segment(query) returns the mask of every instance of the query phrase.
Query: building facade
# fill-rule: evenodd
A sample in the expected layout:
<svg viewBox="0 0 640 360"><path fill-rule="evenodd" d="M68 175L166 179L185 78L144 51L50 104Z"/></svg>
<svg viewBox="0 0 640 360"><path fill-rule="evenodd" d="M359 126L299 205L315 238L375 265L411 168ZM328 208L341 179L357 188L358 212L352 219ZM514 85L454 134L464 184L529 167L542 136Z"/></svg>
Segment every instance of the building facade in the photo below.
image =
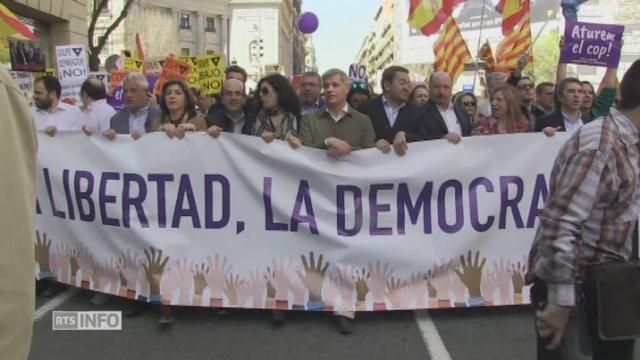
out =
<svg viewBox="0 0 640 360"><path fill-rule="evenodd" d="M297 28L296 23L301 11L301 0L229 0L232 20L231 25L230 62L240 65L247 70L250 80L248 87L253 87L261 77L271 69L277 68L286 75L300 74L304 70L305 52L304 37Z"/></svg>
<svg viewBox="0 0 640 360"><path fill-rule="evenodd" d="M50 68L55 67L55 46L73 44L87 44L87 4L87 0L49 0L45 1L33 0L2 0L3 4L17 16L20 20L33 29L34 33L39 37L40 47L44 51L46 66Z"/></svg>
<svg viewBox="0 0 640 360"><path fill-rule="evenodd" d="M313 39L312 35L305 35L305 58L304 71L307 72L313 71L314 72L318 72L318 69L315 48L313 44Z"/></svg>

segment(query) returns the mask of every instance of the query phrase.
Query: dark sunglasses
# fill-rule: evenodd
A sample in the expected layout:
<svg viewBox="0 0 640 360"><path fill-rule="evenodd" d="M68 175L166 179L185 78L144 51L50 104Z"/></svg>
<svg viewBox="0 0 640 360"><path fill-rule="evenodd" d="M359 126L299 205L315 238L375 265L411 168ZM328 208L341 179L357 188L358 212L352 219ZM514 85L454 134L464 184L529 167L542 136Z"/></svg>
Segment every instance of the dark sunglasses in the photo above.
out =
<svg viewBox="0 0 640 360"><path fill-rule="evenodd" d="M462 103L464 107L465 106L476 106L476 102L466 102L466 101Z"/></svg>

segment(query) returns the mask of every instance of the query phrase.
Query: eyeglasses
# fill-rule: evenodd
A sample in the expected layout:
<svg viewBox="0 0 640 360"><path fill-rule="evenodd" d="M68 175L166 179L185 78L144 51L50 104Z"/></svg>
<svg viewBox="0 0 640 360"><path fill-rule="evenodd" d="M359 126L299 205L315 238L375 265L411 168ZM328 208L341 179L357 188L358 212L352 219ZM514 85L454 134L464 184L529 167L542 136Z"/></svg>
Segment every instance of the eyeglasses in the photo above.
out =
<svg viewBox="0 0 640 360"><path fill-rule="evenodd" d="M465 106L476 106L476 102L470 101L472 102L466 102L466 101L462 103L464 107Z"/></svg>
<svg viewBox="0 0 640 360"><path fill-rule="evenodd" d="M268 87L264 87L260 89L260 94L263 95L268 95L271 91Z"/></svg>

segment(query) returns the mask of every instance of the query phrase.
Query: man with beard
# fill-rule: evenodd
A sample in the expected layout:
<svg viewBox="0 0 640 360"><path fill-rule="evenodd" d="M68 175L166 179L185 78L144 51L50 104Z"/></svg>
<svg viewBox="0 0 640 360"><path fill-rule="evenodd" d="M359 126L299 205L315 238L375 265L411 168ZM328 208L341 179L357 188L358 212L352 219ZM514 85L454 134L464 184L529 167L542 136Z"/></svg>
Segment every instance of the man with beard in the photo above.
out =
<svg viewBox="0 0 640 360"><path fill-rule="evenodd" d="M409 95L411 91L411 81L409 77L409 72L406 68L399 66L390 66L383 71L382 79L383 95L361 104L358 110L371 119L376 135L376 147L385 153L391 151L391 143L398 155L404 155L407 148L407 142L419 140L418 134L420 126L423 122L420 109L414 105L408 103Z"/></svg>
<svg viewBox="0 0 640 360"><path fill-rule="evenodd" d="M300 85L300 97L302 105L302 113L303 117L314 111L319 110L324 108L324 102L320 96L322 88L322 80L319 74L315 72L305 72L302 76L302 81Z"/></svg>
<svg viewBox="0 0 640 360"><path fill-rule="evenodd" d="M32 110L33 117L35 124L36 130L43 131L52 137L59 131L82 131L85 120L79 108L60 101L61 89L61 85L57 78L50 76L44 76L37 79L34 83L34 94L33 98L35 106Z"/></svg>

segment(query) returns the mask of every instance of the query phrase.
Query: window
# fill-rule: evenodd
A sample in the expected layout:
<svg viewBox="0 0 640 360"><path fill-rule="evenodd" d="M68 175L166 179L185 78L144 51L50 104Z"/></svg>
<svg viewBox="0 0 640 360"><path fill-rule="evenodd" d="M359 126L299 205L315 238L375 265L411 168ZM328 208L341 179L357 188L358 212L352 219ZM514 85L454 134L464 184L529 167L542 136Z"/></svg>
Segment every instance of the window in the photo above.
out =
<svg viewBox="0 0 640 360"><path fill-rule="evenodd" d="M190 49L188 48L181 48L181 55L184 56L189 56L190 54Z"/></svg>
<svg viewBox="0 0 640 360"><path fill-rule="evenodd" d="M186 30L190 30L191 28L190 22L190 18L189 14L182 14L181 16L180 25L180 29Z"/></svg>
<svg viewBox="0 0 640 360"><path fill-rule="evenodd" d="M206 55L216 54L215 53L215 51L213 50L206 50Z"/></svg>
<svg viewBox="0 0 640 360"><path fill-rule="evenodd" d="M216 32L215 22L215 18L211 17L206 17L205 33L206 32Z"/></svg>

